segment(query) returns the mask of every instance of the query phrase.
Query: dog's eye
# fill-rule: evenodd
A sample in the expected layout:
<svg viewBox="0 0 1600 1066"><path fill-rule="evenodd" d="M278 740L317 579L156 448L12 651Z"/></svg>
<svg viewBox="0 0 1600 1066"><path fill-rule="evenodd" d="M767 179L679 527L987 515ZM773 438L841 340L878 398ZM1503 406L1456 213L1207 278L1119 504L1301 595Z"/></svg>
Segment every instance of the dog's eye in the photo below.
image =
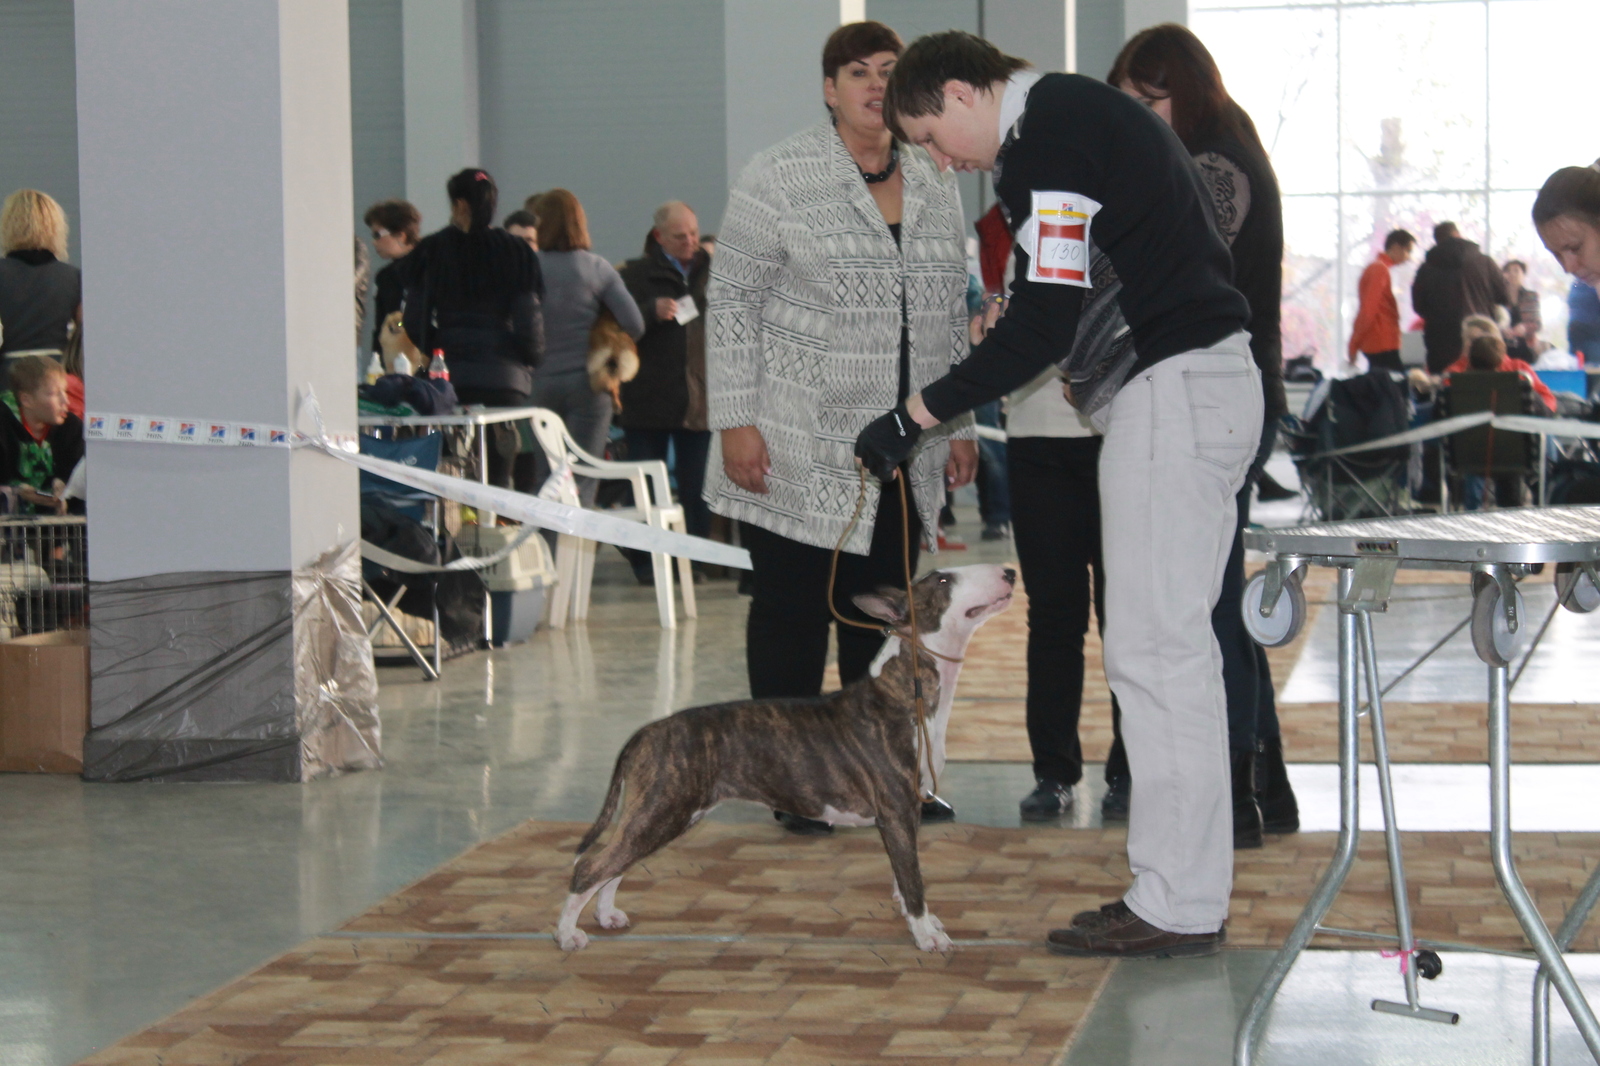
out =
<svg viewBox="0 0 1600 1066"><path fill-rule="evenodd" d="M938 581L938 584L943 585L947 585L950 583L950 579L949 575L940 574Z"/></svg>

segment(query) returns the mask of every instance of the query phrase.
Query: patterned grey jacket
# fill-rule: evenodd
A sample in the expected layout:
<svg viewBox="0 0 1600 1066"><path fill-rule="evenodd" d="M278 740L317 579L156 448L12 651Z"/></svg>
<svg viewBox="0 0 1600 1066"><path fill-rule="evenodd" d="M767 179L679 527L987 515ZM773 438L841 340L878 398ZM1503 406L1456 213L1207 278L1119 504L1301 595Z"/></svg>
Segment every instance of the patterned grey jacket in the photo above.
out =
<svg viewBox="0 0 1600 1066"><path fill-rule="evenodd" d="M735 181L721 226L708 291L707 381L709 425L712 430L757 425L772 459L767 496L753 494L733 484L724 471L719 439L714 437L703 496L715 513L755 524L801 543L832 548L844 532L858 499L859 480L852 445L861 428L896 404L902 300L909 320L910 388L915 392L945 374L968 353L963 217L954 175L941 175L924 151L900 146L904 184L901 243L898 247L848 151L826 120L757 155ZM926 433L911 466L911 486L930 548L941 502L949 439L975 439L970 415ZM870 477L863 517L844 548L860 555L869 550L879 488Z"/></svg>

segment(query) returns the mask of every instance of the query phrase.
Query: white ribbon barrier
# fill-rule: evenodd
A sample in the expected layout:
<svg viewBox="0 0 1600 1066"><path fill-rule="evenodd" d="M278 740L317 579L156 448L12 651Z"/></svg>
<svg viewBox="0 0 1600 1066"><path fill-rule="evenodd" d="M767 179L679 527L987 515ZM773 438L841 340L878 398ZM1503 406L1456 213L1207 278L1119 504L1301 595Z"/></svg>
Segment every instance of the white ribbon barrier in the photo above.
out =
<svg viewBox="0 0 1600 1066"><path fill-rule="evenodd" d="M317 425L317 433L309 435L278 426L92 412L85 419L88 440L195 447L220 446L308 447L393 481L488 512L584 539L739 569L751 569L750 553L742 548L540 498L359 453L354 438L331 439L321 432L321 419L314 396L306 394L302 409ZM463 558L443 569L469 569L491 564ZM497 561L510 553L514 545L488 558ZM362 553L388 567L391 563L378 559L364 548ZM413 560L401 560L411 566L426 566Z"/></svg>
<svg viewBox="0 0 1600 1066"><path fill-rule="evenodd" d="M525 525L517 536L501 549L488 556L462 556L444 565L434 565L403 557L364 540L360 541L362 558L370 560L391 570L411 574L440 573L481 570L493 567L511 555L534 534L538 532L538 527L530 523Z"/></svg>

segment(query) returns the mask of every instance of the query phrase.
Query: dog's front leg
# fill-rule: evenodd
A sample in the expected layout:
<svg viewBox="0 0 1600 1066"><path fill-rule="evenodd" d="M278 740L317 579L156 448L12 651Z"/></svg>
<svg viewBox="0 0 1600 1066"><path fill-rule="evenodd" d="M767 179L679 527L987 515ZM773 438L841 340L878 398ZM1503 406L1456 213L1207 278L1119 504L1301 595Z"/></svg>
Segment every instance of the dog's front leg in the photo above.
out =
<svg viewBox="0 0 1600 1066"><path fill-rule="evenodd" d="M940 921L927 910L916 844L916 830L920 808L912 804L905 804L906 810L880 811L877 824L889 858L899 902L917 946L924 951L950 952L954 948Z"/></svg>

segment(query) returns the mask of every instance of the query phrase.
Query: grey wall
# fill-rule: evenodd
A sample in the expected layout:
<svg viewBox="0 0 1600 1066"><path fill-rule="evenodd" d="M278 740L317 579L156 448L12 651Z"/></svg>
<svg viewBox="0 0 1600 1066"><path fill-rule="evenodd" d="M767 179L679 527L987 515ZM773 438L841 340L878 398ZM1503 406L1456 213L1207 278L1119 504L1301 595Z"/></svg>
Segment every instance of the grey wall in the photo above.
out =
<svg viewBox="0 0 1600 1066"><path fill-rule="evenodd" d="M355 225L359 228L366 208L379 200L405 197L405 143L401 0L349 0L352 134Z"/></svg>
<svg viewBox="0 0 1600 1066"><path fill-rule="evenodd" d="M723 4L718 0L681 0L644 9L629 0L479 0L481 122L484 162L501 188L502 214L518 207L528 194L558 186L570 188L585 205L596 252L614 261L639 255L656 204L682 198L697 210L707 231L720 219L726 195L727 176L723 120Z"/></svg>
<svg viewBox="0 0 1600 1066"><path fill-rule="evenodd" d="M1125 13L1123 0L1078 0L1076 15L1077 45L1077 72L1100 80L1105 78L1125 40Z"/></svg>
<svg viewBox="0 0 1600 1066"><path fill-rule="evenodd" d="M24 186L44 191L60 202L69 220L71 261L80 263L77 121L75 101L76 72L73 0L3 0L0 4L0 199Z"/></svg>

